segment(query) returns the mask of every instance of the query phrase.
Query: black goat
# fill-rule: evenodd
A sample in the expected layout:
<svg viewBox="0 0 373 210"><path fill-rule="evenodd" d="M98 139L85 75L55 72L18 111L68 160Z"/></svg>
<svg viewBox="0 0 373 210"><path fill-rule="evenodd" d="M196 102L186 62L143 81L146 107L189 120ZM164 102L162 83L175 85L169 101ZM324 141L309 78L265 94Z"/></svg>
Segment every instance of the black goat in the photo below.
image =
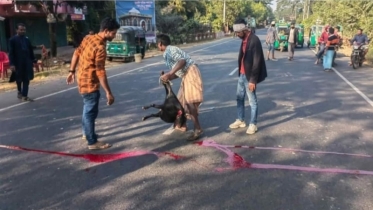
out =
<svg viewBox="0 0 373 210"><path fill-rule="evenodd" d="M152 104L152 105L141 107L145 110L151 107L153 107L161 110L159 112L155 114L151 114L142 118L143 121L151 117L157 117L161 118L164 122L169 123L174 123L174 128L176 124L176 126L181 127L185 124L187 119L185 111L177 97L172 90L170 81L164 81L160 80L165 88L166 92L166 97L163 104L161 105ZM162 70L161 75L165 74Z"/></svg>

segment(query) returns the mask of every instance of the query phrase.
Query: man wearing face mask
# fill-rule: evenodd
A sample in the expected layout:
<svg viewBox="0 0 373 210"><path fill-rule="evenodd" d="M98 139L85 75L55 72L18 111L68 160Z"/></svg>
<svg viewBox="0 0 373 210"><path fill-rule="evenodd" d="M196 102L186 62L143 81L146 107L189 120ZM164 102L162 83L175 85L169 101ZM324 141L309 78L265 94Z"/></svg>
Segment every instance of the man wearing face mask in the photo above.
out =
<svg viewBox="0 0 373 210"><path fill-rule="evenodd" d="M234 30L238 37L242 39L242 43L239 51L238 62L238 82L236 96L237 94L237 111L238 117L234 123L229 126L232 129L234 129L246 127L245 119L245 96L248 96L251 109L251 118L249 126L246 132L248 134L252 134L256 133L257 129L257 124L258 106L256 92L257 86L260 82L264 81L267 76L267 72L266 68L265 59L263 53L262 45L260 39L254 34L246 26L246 22L242 19L238 19L233 26Z"/></svg>
<svg viewBox="0 0 373 210"><path fill-rule="evenodd" d="M84 105L83 106L82 127L83 135L82 139L87 141L88 145L88 149L92 150L95 149L105 149L111 147L110 144L101 142L97 140L98 136L95 132L95 119L97 118L100 95L100 86L102 86L106 93L107 101L107 105L112 105L114 102L114 98L110 89L107 79L105 67L106 53L106 42L111 41L115 38L117 31L120 27L119 23L114 18L105 18L101 23L100 32L96 34L85 37L79 47L75 51L72 59L70 72L66 80L68 85L74 83L75 77L75 70L79 61L78 78L77 80L79 92L82 96Z"/></svg>
<svg viewBox="0 0 373 210"><path fill-rule="evenodd" d="M294 51L295 47L297 44L298 36L298 32L296 28L295 30L295 26L293 22L291 25L291 27L289 32L288 41L288 49L289 55L288 60L293 60L294 55Z"/></svg>
<svg viewBox="0 0 373 210"><path fill-rule="evenodd" d="M16 80L17 88L18 92L17 97L23 101L34 101L28 97L28 93L30 80L33 80L34 76L33 66L36 62L35 55L34 57L33 47L29 39L25 36L26 28L24 24L20 23L16 26L17 34L9 40L10 47L9 51L10 69L14 72L16 76Z"/></svg>

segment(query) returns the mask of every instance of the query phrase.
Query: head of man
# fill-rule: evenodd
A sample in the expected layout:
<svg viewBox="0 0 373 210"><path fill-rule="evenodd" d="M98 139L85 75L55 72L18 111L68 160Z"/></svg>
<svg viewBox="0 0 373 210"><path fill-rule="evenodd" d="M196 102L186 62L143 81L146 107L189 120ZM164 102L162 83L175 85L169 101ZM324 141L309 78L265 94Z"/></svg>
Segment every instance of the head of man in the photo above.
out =
<svg viewBox="0 0 373 210"><path fill-rule="evenodd" d="M275 23L276 25L275 21L272 21L271 24L272 27L275 27Z"/></svg>
<svg viewBox="0 0 373 210"><path fill-rule="evenodd" d="M251 31L250 30L246 25L246 21L243 19L240 19L236 20L233 26L233 29L236 34L239 38L244 39L249 34L250 34Z"/></svg>
<svg viewBox="0 0 373 210"><path fill-rule="evenodd" d="M18 23L16 27L16 32L18 36L24 36L26 33L26 28L24 24L22 23Z"/></svg>
<svg viewBox="0 0 373 210"><path fill-rule="evenodd" d="M338 26L337 25L334 29L336 33L340 31L340 27Z"/></svg>
<svg viewBox="0 0 373 210"><path fill-rule="evenodd" d="M290 26L293 30L295 28L295 24L293 23L292 22Z"/></svg>
<svg viewBox="0 0 373 210"><path fill-rule="evenodd" d="M103 19L100 25L100 30L99 35L102 37L107 41L111 41L115 38L117 31L120 27L119 23L114 19L109 17Z"/></svg>
<svg viewBox="0 0 373 210"><path fill-rule="evenodd" d="M335 30L334 32L334 28L330 27L328 30L328 32L330 35L334 34Z"/></svg>
<svg viewBox="0 0 373 210"><path fill-rule="evenodd" d="M157 46L159 50L163 52L167 47L168 46L171 44L171 41L169 36L165 34L160 34L158 35L157 36Z"/></svg>
<svg viewBox="0 0 373 210"><path fill-rule="evenodd" d="M363 31L362 29L358 29L357 32L358 35L361 35Z"/></svg>

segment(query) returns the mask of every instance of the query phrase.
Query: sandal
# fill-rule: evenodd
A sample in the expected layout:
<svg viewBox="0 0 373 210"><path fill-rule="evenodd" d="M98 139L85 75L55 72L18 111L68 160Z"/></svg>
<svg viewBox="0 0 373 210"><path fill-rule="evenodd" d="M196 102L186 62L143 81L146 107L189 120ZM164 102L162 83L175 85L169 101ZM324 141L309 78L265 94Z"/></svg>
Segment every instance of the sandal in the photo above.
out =
<svg viewBox="0 0 373 210"><path fill-rule="evenodd" d="M175 126L174 129L181 132L186 132L187 131L187 127L179 127Z"/></svg>
<svg viewBox="0 0 373 210"><path fill-rule="evenodd" d="M22 101L27 102L28 101L29 102L33 102L33 99L32 99L28 97L22 97Z"/></svg>
<svg viewBox="0 0 373 210"><path fill-rule="evenodd" d="M91 150L95 150L106 149L112 147L112 145L107 143L97 141L95 144L91 145L88 146L88 149Z"/></svg>
<svg viewBox="0 0 373 210"><path fill-rule="evenodd" d="M188 137L187 141L194 141L198 139L203 133L203 131L201 130L197 130L199 131L194 131L192 135Z"/></svg>

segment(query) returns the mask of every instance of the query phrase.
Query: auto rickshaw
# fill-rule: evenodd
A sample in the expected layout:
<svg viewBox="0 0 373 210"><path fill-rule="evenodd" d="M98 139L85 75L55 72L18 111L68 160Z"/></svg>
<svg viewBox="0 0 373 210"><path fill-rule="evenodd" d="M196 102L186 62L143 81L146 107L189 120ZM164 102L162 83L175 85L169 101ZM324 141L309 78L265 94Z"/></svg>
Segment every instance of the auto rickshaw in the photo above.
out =
<svg viewBox="0 0 373 210"><path fill-rule="evenodd" d="M142 53L142 58L144 58L146 49L146 35L145 37L146 31L142 27L130 26L121 26L118 30L115 38L111 42L107 42L106 47L108 60L110 61L114 58L120 58L124 61L134 61L134 55L138 53Z"/></svg>
<svg viewBox="0 0 373 210"><path fill-rule="evenodd" d="M298 44L302 49L304 45L304 26L300 24L296 24L298 25L295 25L295 27L298 31Z"/></svg>
<svg viewBox="0 0 373 210"><path fill-rule="evenodd" d="M324 26L322 25L313 25L311 28L309 36L309 41L308 39L307 46L310 47L316 47L316 46L318 43L318 39L321 35L324 29Z"/></svg>
<svg viewBox="0 0 373 210"><path fill-rule="evenodd" d="M288 49L288 39L289 27L290 29L289 24L283 23L281 23L277 25L276 29L280 40L279 41L277 40L275 41L274 46L276 50L280 50L282 52Z"/></svg>

